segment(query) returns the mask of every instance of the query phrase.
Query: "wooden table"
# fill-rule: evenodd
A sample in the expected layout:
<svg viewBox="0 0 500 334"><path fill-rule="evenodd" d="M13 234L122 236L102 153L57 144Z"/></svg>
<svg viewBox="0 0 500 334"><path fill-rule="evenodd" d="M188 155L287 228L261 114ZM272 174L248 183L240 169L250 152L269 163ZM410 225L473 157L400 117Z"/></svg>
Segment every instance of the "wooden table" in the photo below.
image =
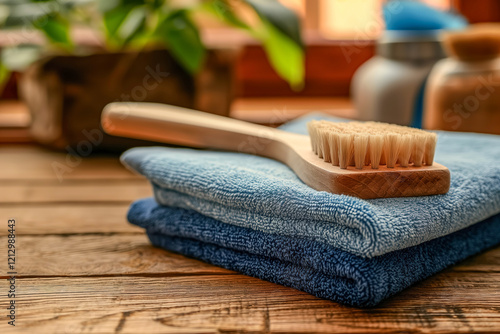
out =
<svg viewBox="0 0 500 334"><path fill-rule="evenodd" d="M125 215L131 201L151 195L150 187L145 180L130 173L121 166L116 157L92 157L77 163L59 181L53 169L55 163L65 164L67 156L28 145L0 146L0 266L2 278L0 285L0 333L211 333L260 332L303 333L307 332L378 333L421 333L500 332L500 248L493 249L466 261L402 292L374 309L362 310L343 306L299 291L246 276L152 247L142 230L127 223ZM6 312L8 283L6 279L7 221L11 216L17 220L17 290L16 328L7 325Z"/></svg>

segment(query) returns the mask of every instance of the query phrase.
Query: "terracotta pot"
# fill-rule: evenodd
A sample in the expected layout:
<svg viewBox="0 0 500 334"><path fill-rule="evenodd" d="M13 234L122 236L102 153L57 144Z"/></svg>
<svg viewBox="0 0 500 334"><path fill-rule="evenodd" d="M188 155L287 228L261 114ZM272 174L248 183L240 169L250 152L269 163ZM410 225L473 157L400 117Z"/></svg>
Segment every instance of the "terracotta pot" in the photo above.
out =
<svg viewBox="0 0 500 334"><path fill-rule="evenodd" d="M233 93L234 64L237 56L236 50L209 50L204 68L194 77L185 71L166 50L154 50L140 53L107 53L84 56L56 56L40 60L32 65L22 76L19 86L21 97L28 105L32 118L31 132L34 138L42 144L58 149L77 149L79 145L92 143L92 153L102 151L121 151L127 148L148 143L135 140L110 136L104 133L100 126L100 114L106 104L115 101L156 102L196 109L225 116L229 114Z"/></svg>

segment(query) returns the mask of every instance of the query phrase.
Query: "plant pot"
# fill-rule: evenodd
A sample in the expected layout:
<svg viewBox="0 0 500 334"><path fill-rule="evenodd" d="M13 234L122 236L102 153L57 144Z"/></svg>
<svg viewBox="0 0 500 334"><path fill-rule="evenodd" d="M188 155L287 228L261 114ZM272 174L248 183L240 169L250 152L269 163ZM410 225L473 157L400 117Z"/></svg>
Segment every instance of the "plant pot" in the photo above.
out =
<svg viewBox="0 0 500 334"><path fill-rule="evenodd" d="M134 53L106 53L83 56L56 56L43 59L33 64L23 75L19 84L21 97L27 104L32 117L31 131L34 139L43 144L58 149L75 150L85 146L84 152L121 151L133 146L152 144L147 142L110 136L104 133L100 125L100 117L103 107L113 101L152 102L168 104L195 109L225 116L229 114L233 93L234 64L238 53L232 49L208 50L207 58L202 70L193 77L183 69L166 50L157 50Z"/></svg>

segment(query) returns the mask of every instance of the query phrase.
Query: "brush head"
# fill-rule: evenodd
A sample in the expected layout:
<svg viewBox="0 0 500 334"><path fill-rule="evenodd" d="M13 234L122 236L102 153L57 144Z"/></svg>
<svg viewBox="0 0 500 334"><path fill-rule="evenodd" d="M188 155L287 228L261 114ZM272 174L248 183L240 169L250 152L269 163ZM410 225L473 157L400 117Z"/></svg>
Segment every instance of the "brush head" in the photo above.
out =
<svg viewBox="0 0 500 334"><path fill-rule="evenodd" d="M389 168L398 167L414 167L429 166L433 165L434 154L437 141L437 134L413 128L391 124L375 122L357 122L337 123L325 121L310 121L308 127L312 149L316 155L335 166L345 169L349 166L354 166L358 169L363 169L364 166L370 166L374 169L378 169L381 164Z"/></svg>
<svg viewBox="0 0 500 334"><path fill-rule="evenodd" d="M444 33L443 43L447 51L451 56L464 61L482 61L496 58L496 57L500 56L500 23L483 23L471 25L469 29L461 31L451 31Z"/></svg>

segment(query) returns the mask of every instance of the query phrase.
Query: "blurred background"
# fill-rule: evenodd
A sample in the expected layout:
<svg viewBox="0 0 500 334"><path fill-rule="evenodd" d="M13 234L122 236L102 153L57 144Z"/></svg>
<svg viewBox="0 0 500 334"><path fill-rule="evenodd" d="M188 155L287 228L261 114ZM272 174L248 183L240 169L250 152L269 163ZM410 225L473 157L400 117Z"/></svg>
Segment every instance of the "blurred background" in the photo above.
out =
<svg viewBox="0 0 500 334"><path fill-rule="evenodd" d="M0 5L0 47L2 51L0 78L2 89L0 105L0 143L37 142L61 151L87 138L84 133L98 128L99 114L105 104L114 101L149 101L173 104L268 125L276 126L310 111L321 111L342 117L380 120L422 127L424 84L437 61L451 56L443 45L441 31L467 30L469 24L500 21L500 0L436 0L414 1L352 0L288 0L272 1L173 0L53 1L1 0ZM475 85L461 95L450 91L433 97L432 105L461 102L474 92ZM119 151L138 143L106 138L98 150ZM494 121L500 112L499 99L489 99L487 120ZM461 131L458 120L428 127ZM371 107L380 103L380 110L392 109L405 116L393 116L390 111L371 110L355 99L369 101ZM385 74L383 70L415 78L411 84ZM447 115L447 105L436 111L441 121L456 115ZM433 83L433 91L442 92L450 83ZM404 7L410 2L425 6L414 9ZM488 63L493 74L498 75L498 65ZM378 86L388 90L389 98L382 91L370 92ZM492 95L498 96L497 88L485 87ZM409 97L397 104L394 95ZM498 125L484 132L500 132ZM403 92L397 92L393 86L405 87ZM387 31L405 32L390 35ZM464 131L478 131L476 127Z"/></svg>

